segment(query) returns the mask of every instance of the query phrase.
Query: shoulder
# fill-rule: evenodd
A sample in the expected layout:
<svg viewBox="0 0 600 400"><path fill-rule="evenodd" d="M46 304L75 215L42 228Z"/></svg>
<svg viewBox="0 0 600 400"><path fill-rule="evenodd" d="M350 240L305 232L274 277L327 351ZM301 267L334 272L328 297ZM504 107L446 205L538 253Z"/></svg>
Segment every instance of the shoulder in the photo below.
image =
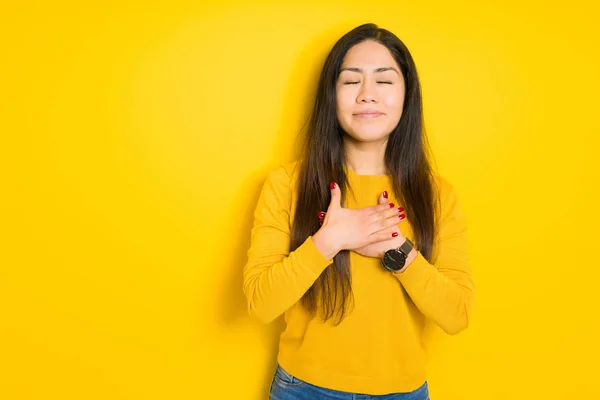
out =
<svg viewBox="0 0 600 400"><path fill-rule="evenodd" d="M299 166L298 161L293 161L291 162L285 162L277 164L268 170L263 187L263 191L271 200L280 203L289 203L291 199L291 195L294 190L296 178L298 172L297 170Z"/></svg>
<svg viewBox="0 0 600 400"><path fill-rule="evenodd" d="M289 177L290 181L296 179L300 171L301 164L299 160L296 160L292 161L280 164L280 168L284 170L288 177Z"/></svg>
<svg viewBox="0 0 600 400"><path fill-rule="evenodd" d="M297 178L299 172L300 164L298 160L294 160L296 161L284 162L279 164L272 168L268 173L267 177L267 181L270 181L279 185L287 186L289 188L293 187L294 182Z"/></svg>
<svg viewBox="0 0 600 400"><path fill-rule="evenodd" d="M450 183L446 178L439 174L436 174L433 179L434 184L436 189L441 203L444 204L451 196L455 194L455 190L453 184Z"/></svg>

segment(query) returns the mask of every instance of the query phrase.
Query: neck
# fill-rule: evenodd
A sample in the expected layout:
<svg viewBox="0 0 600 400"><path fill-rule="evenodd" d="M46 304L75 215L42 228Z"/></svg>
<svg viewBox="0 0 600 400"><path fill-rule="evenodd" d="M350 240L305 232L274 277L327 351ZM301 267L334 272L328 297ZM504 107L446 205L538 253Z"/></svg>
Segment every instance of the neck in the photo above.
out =
<svg viewBox="0 0 600 400"><path fill-rule="evenodd" d="M355 172L360 175L387 175L384 158L387 144L387 136L384 141L372 142L363 142L357 141L347 136L344 141L344 146L347 165Z"/></svg>

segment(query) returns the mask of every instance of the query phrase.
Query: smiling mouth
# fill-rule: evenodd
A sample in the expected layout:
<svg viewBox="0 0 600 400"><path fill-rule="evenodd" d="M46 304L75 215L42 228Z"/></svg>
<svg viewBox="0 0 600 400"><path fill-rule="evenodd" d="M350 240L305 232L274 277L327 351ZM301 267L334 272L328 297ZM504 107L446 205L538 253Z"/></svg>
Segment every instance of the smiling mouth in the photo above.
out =
<svg viewBox="0 0 600 400"><path fill-rule="evenodd" d="M383 113L360 113L358 114L354 114L354 116L358 118L369 119L373 119L379 117L383 115Z"/></svg>

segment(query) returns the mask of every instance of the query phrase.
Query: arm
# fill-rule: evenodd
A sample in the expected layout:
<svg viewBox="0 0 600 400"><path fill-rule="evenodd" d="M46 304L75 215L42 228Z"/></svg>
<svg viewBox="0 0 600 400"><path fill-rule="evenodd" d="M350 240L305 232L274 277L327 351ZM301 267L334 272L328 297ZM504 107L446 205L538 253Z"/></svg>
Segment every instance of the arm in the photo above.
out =
<svg viewBox="0 0 600 400"><path fill-rule="evenodd" d="M323 270L334 261L324 256L315 244L319 232L309 237L295 250L290 253L290 224L291 200L290 179L283 166L270 172L263 186L254 214L254 222L251 234L251 243L248 253L248 260L243 272L243 289L248 302L248 314L258 316L264 323L269 323L295 304L313 284Z"/></svg>
<svg viewBox="0 0 600 400"><path fill-rule="evenodd" d="M410 264L401 273L395 274L419 310L443 329L447 334L456 334L468 327L470 315L474 305L474 284L468 255L467 232L467 225L456 194L452 187L447 183L443 183L448 193L447 198L442 201L442 215L438 241L436 245L438 254L434 264L430 264L418 251Z"/></svg>

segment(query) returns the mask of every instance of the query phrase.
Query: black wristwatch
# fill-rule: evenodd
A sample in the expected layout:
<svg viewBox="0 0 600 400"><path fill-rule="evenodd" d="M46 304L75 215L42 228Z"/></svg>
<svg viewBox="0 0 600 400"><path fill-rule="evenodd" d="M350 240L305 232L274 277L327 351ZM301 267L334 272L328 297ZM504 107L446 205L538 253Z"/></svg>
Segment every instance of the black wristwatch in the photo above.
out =
<svg viewBox="0 0 600 400"><path fill-rule="evenodd" d="M397 248L391 249L386 251L382 259L382 264L387 270L392 272L396 272L402 269L405 265L406 259L414 247L413 243L406 237L406 241L402 245Z"/></svg>

